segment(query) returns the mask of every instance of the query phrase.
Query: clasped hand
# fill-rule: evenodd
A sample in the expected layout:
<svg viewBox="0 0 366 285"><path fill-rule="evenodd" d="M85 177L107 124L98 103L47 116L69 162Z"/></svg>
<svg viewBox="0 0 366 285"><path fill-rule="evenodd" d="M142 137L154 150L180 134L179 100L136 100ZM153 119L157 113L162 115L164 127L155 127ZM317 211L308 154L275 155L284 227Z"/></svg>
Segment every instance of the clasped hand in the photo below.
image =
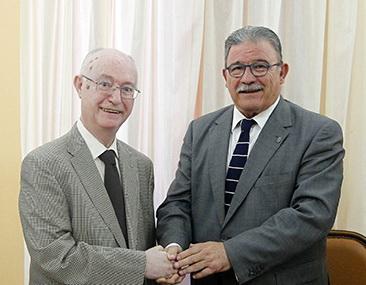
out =
<svg viewBox="0 0 366 285"><path fill-rule="evenodd" d="M184 278L186 274L192 274L193 279L197 279L205 277L214 273L223 272L229 270L231 266L225 250L223 242L213 242L208 242L191 244L189 248L183 252L179 246L173 246L166 248L168 258L172 263L177 272L168 277L156 279L156 281L161 284L176 284L181 282Z"/></svg>

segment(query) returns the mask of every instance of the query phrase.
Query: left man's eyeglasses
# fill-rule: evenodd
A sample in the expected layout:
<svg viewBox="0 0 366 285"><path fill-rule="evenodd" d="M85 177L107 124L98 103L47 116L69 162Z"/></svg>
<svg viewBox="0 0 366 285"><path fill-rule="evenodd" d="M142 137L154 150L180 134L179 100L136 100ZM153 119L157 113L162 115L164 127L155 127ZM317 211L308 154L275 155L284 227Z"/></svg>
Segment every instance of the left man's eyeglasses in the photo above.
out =
<svg viewBox="0 0 366 285"><path fill-rule="evenodd" d="M120 95L122 98L129 99L135 99L141 91L131 85L124 85L120 86L116 84L112 81L105 79L97 81L94 80L84 75L80 75L83 77L88 80L92 82L96 85L96 90L103 93L112 94L118 89L120 91Z"/></svg>

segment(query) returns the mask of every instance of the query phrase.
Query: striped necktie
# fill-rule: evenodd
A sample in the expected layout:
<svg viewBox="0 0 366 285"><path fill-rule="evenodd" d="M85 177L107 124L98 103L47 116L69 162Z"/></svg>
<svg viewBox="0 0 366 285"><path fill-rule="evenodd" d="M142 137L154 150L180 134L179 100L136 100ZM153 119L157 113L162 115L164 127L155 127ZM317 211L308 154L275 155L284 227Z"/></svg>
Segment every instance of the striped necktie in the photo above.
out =
<svg viewBox="0 0 366 285"><path fill-rule="evenodd" d="M225 212L226 214L231 204L232 199L235 193L236 187L242 172L247 160L249 145L249 136L250 130L255 121L251 120L243 119L241 122L241 133L237 143L230 161L227 173L225 184Z"/></svg>

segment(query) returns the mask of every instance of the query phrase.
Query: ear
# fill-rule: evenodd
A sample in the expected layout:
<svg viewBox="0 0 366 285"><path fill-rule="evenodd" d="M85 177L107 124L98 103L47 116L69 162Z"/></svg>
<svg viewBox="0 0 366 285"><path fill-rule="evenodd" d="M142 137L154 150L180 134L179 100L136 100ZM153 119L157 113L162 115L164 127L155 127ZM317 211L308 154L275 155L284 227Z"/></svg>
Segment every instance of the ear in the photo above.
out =
<svg viewBox="0 0 366 285"><path fill-rule="evenodd" d="M227 71L226 73L227 69L223 69L222 72L222 74L224 78L225 82L225 86L227 87Z"/></svg>
<svg viewBox="0 0 366 285"><path fill-rule="evenodd" d="M283 63L285 64L282 64L280 74L280 84L283 84L285 81L285 79L288 73L289 69L289 67L287 63Z"/></svg>
<svg viewBox="0 0 366 285"><path fill-rule="evenodd" d="M82 85L82 77L80 75L76 75L74 78L74 79L73 83L76 90L80 98L80 94Z"/></svg>

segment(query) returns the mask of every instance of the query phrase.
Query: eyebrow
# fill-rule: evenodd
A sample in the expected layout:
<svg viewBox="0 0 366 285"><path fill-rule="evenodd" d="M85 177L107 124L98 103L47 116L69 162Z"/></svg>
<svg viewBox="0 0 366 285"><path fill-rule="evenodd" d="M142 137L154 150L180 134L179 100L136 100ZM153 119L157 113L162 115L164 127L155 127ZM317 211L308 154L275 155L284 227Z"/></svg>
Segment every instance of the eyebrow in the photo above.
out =
<svg viewBox="0 0 366 285"><path fill-rule="evenodd" d="M253 60L250 64L256 63L258 62L262 62L269 63L267 60L261 59L257 59ZM228 66L233 65L239 65L246 64L240 61L237 61L232 63Z"/></svg>

